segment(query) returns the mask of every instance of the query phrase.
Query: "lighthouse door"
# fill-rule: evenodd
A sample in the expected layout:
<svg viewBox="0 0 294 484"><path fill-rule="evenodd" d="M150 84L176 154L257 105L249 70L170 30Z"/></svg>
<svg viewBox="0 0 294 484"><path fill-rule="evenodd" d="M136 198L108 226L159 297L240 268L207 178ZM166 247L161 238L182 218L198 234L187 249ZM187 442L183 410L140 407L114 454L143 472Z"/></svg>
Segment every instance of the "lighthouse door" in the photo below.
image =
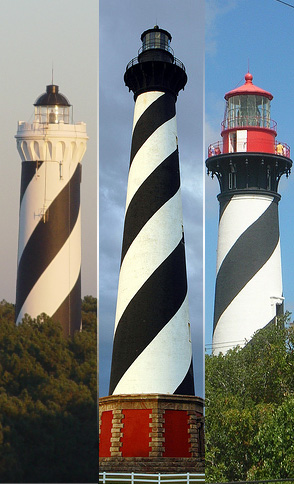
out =
<svg viewBox="0 0 294 484"><path fill-rule="evenodd" d="M237 151L240 152L246 152L247 150L247 130L238 130L237 133Z"/></svg>

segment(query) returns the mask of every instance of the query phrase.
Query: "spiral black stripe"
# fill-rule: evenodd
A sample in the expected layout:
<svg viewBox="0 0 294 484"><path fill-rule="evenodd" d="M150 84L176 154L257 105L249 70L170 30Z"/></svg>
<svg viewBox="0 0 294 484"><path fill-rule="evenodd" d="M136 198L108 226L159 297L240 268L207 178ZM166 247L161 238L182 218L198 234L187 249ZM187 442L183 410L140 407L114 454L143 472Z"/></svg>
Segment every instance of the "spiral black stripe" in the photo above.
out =
<svg viewBox="0 0 294 484"><path fill-rule="evenodd" d="M21 204L23 196L28 186L35 175L36 173L37 166L37 162L33 161L26 161L22 163L21 186L20 193L20 204ZM43 163L43 161L38 161L38 169Z"/></svg>
<svg viewBox="0 0 294 484"><path fill-rule="evenodd" d="M41 219L28 241L23 251L18 265L16 299L16 319L26 299L34 285L50 263L58 253L70 235L77 220L80 207L80 192L79 188L80 180L80 163L68 183L51 204L49 208L49 217L45 224Z"/></svg>
<svg viewBox="0 0 294 484"><path fill-rule="evenodd" d="M81 317L80 319L81 311L81 272L80 272L76 282L72 289L68 295L59 307L56 312L52 315L52 319L59 322L63 322L63 331L66 337L74 333L73 332L80 330L81 324ZM65 326L65 322L67 322L66 328Z"/></svg>
<svg viewBox="0 0 294 484"><path fill-rule="evenodd" d="M221 315L241 290L254 276L270 258L276 247L279 241L278 208L277 202L273 201L261 216L250 226L245 231L237 240L228 253L222 263L218 272L216 282L214 324L214 330Z"/></svg>
<svg viewBox="0 0 294 484"><path fill-rule="evenodd" d="M226 209L230 202L230 198L229 200L220 200L219 215L219 223Z"/></svg>
<svg viewBox="0 0 294 484"><path fill-rule="evenodd" d="M122 249L121 263L126 253L133 241L146 223L167 201L173 197L180 187L180 176L179 169L178 150L175 150L172 154L165 159L145 180L135 194L129 205L126 213Z"/></svg>
<svg viewBox="0 0 294 484"><path fill-rule="evenodd" d="M183 395L195 395L194 383L193 368L193 362L191 359L191 363L186 375L184 379L175 391L174 393L176 394Z"/></svg>
<svg viewBox="0 0 294 484"><path fill-rule="evenodd" d="M175 249L154 272L135 295L128 305L121 318L116 329L113 346L113 354L116 356L112 360L110 387L110 393L111 395L123 375L135 360L177 312L181 306L187 294L187 285L185 259L185 251L183 239Z"/></svg>
<svg viewBox="0 0 294 484"><path fill-rule="evenodd" d="M130 164L132 163L134 157L140 148L156 129L175 116L175 101L173 95L166 93L161 96L148 107L141 116L137 122L133 132L131 149Z"/></svg>

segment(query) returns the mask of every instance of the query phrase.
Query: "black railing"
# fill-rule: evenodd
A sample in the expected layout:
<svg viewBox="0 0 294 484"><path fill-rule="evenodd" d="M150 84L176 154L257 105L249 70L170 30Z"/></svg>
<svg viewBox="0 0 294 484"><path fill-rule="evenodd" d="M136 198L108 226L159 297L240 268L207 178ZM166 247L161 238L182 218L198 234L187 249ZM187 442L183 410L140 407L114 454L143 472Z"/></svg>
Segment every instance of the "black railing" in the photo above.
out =
<svg viewBox="0 0 294 484"><path fill-rule="evenodd" d="M181 68L185 73L186 71L185 67L184 65L180 60L175 57L173 57L172 65L173 64L174 64ZM135 57L127 64L126 69L127 70L134 65L139 64L139 62L138 57ZM154 49L154 51L158 51L158 49ZM155 60L157 60L156 58Z"/></svg>

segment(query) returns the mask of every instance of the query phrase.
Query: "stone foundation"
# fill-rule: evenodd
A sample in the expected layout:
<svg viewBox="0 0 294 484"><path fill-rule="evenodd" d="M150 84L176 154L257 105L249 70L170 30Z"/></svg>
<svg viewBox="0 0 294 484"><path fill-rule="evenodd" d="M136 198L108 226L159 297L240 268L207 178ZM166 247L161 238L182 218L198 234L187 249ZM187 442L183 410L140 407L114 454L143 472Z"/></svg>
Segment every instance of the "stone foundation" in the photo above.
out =
<svg viewBox="0 0 294 484"><path fill-rule="evenodd" d="M125 458L121 457L113 458L99 457L99 472L123 472L128 473L132 472L137 473L160 473L164 474L183 473L189 472L192 473L204 473L204 459L184 458L167 458L151 457L147 458L133 457L127 457Z"/></svg>

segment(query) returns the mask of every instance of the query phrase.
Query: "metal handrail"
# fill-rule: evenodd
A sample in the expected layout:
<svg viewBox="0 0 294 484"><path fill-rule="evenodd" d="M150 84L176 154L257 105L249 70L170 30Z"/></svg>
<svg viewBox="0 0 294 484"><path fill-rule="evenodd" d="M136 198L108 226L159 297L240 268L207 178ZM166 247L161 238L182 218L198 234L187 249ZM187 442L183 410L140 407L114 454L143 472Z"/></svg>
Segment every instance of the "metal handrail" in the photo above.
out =
<svg viewBox="0 0 294 484"><path fill-rule="evenodd" d="M250 116L237 116L233 118L227 117L222 121L221 126L223 130L240 127L242 128L255 127L270 129L276 131L277 129L277 122L271 119L265 117L257 116L248 117Z"/></svg>
<svg viewBox="0 0 294 484"><path fill-rule="evenodd" d="M173 61L171 63L176 65L182 69L186 72L185 66L184 65L180 60L175 57L173 57ZM126 69L127 70L134 65L139 64L139 62L138 57L135 57L127 64ZM153 50L157 50L159 49L155 49Z"/></svg>
<svg viewBox="0 0 294 484"><path fill-rule="evenodd" d="M221 154L223 153L223 143L222 141L218 141L218 142L213 143L208 146L208 157L209 157Z"/></svg>
<svg viewBox="0 0 294 484"><path fill-rule="evenodd" d="M172 48L164 43L163 43L162 47L155 46L154 44L155 43L150 41L141 46L139 50L138 51L138 55L144 51L153 49L160 50L168 51L169 52L174 56L174 52Z"/></svg>
<svg viewBox="0 0 294 484"><path fill-rule="evenodd" d="M290 146L283 142L277 142L276 140L275 145L275 154L281 155L286 157L290 158ZM282 147L282 149L279 148L279 145L283 146Z"/></svg>
<svg viewBox="0 0 294 484"><path fill-rule="evenodd" d="M283 142L275 141L274 145L275 149L272 153L290 158L290 149L289 145ZM223 141L218 141L214 143L211 143L208 147L208 158L217 155L224 153L223 148Z"/></svg>

